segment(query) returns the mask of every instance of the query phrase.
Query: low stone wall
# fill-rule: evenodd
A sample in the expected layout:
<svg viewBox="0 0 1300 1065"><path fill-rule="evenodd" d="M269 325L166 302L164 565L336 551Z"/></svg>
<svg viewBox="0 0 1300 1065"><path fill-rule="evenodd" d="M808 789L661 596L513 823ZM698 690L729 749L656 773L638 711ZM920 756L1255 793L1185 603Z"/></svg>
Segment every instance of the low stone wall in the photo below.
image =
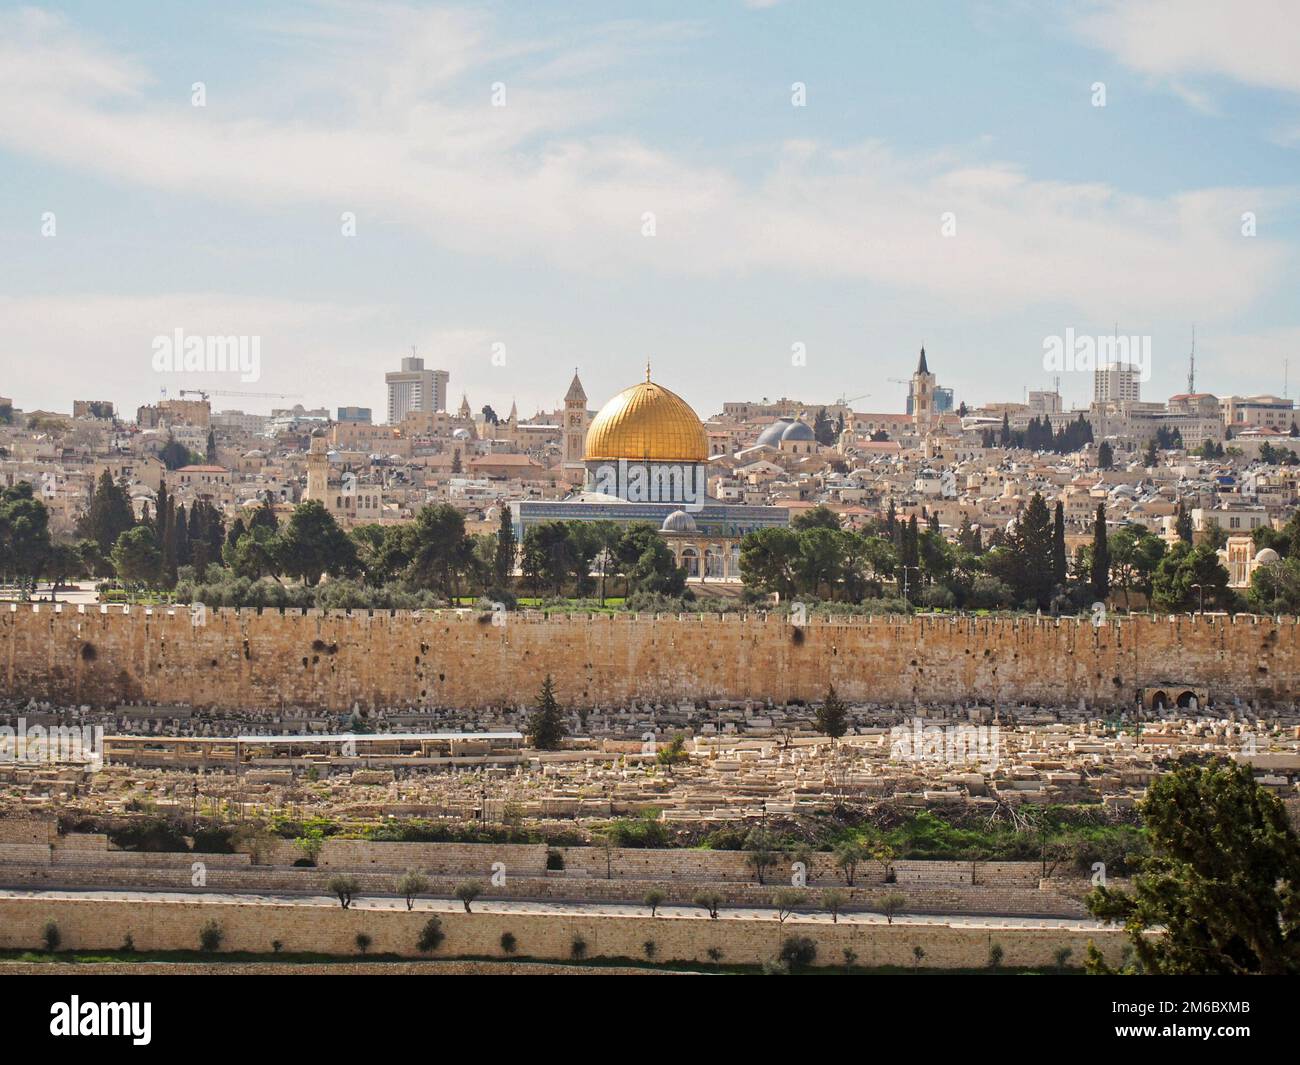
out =
<svg viewBox="0 0 1300 1065"><path fill-rule="evenodd" d="M348 840L325 841L315 867L293 865L305 855L292 841L276 841L263 850L259 864L250 855L110 850L103 835L56 836L54 845L0 843L0 886L225 891L239 893L326 894L329 877L343 872L357 877L367 895L391 895L405 870L418 870L429 879L433 896L451 897L456 885L466 880L481 881L489 898L641 903L649 889L662 890L668 902L690 905L701 890L719 894L728 906L769 907L774 891L791 883L787 859L771 867L759 885L743 851L553 848L540 844L395 843ZM843 891L849 909L876 909L883 894L902 894L905 912L936 914L1001 914L1072 917L1087 915L1081 900L1090 885L1086 878L1062 871L1053 879L1041 881L1037 862L986 862L904 861L894 863L896 880L887 884L879 862L863 862L849 887L827 853L816 853L807 872L809 906L816 909L826 888ZM564 868L547 871L548 850L557 850Z"/></svg>
<svg viewBox="0 0 1300 1065"><path fill-rule="evenodd" d="M477 956L509 958L500 945L502 934L508 932L517 940L516 956L557 960L571 958L575 937L586 943L586 957L646 958L645 943L653 942L657 961L705 962L710 948L720 950L723 964L756 964L775 956L788 935L808 936L817 944L817 965L844 965L845 949L854 952L857 965L914 967L914 947L923 949L922 968L974 968L986 965L992 946L1001 946L1004 966L1050 966L1059 947L1070 947L1072 964L1080 964L1091 940L1111 962L1117 961L1127 940L1121 930L995 928L940 925L831 924L790 918L783 926L775 920L481 912L437 913L446 939L432 957ZM357 955L356 936L362 932L371 938L370 952L417 957L416 941L430 911L349 909L314 905L159 901L102 901L37 898L0 898L0 948L39 947L47 920L58 924L63 950L118 949L129 934L138 950L197 949L203 924L216 920L223 932L221 951L269 952L277 940L284 951Z"/></svg>
<svg viewBox="0 0 1300 1065"><path fill-rule="evenodd" d="M317 868L204 866L200 886L189 863L130 868L65 863L48 867L0 863L0 887L94 888L124 890L215 891L235 893L325 895L333 871ZM905 898L899 912L923 914L1007 915L1081 918L1087 915L1079 894L1053 889L1041 891L1009 888L862 884L847 887L840 881L813 882L807 889L808 911L821 909L822 892L833 887L844 894L846 910L878 911L882 895L897 893ZM676 881L583 879L554 876L513 876L494 887L483 877L484 898L641 904L650 889L662 891L668 904L692 905L699 892L718 893L725 906L771 908L773 894L787 883L710 883ZM397 876L390 873L354 872L364 895L394 896ZM449 898L465 877L430 876L429 896Z"/></svg>

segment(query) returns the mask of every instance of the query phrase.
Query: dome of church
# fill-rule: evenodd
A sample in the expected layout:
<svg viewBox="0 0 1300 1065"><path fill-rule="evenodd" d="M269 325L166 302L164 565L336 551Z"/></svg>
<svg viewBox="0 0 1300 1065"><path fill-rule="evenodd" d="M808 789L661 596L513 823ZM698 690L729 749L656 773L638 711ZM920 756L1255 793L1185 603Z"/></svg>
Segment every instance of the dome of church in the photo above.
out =
<svg viewBox="0 0 1300 1065"><path fill-rule="evenodd" d="M608 401L592 421L587 433L585 445L585 461L628 460L674 462L706 462L708 458L708 440L702 423L690 406L676 394L651 381L647 372L647 380L624 390Z"/></svg>
<svg viewBox="0 0 1300 1065"><path fill-rule="evenodd" d="M1255 562L1264 565L1277 563L1281 558L1274 549L1266 547L1258 552L1255 557Z"/></svg>
<svg viewBox="0 0 1300 1065"><path fill-rule="evenodd" d="M814 431L804 422L795 419L781 434L781 441L815 441Z"/></svg>
<svg viewBox="0 0 1300 1065"><path fill-rule="evenodd" d="M756 446L765 446L778 447L784 433L794 425L794 418L784 417L776 420L761 431L756 441Z"/></svg>
<svg viewBox="0 0 1300 1065"><path fill-rule="evenodd" d="M664 520L660 531L671 533L695 533L697 529L696 523L691 515L681 510L674 510Z"/></svg>

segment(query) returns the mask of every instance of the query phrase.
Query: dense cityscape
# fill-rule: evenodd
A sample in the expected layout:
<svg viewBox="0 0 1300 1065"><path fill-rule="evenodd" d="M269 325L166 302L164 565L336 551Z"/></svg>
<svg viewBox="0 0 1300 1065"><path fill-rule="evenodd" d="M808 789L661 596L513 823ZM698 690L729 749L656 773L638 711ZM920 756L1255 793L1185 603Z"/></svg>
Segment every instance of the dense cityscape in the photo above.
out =
<svg viewBox="0 0 1300 1065"><path fill-rule="evenodd" d="M949 1028L1016 1019L1021 1037L1249 1039L1288 1022L1273 984L1226 977L1300 974L1300 416L1290 394L1297 286L1294 188L1300 37L1277 5L1070 0L1058 13L960 4L914 9L762 0L620 17L582 3L473 11L420 2L251 5L19 9L0 41L0 155L11 178L0 336L0 971L28 997L13 1013L25 1032L174 1048L193 1045L196 995L229 1013L228 975L333 976L327 995L366 975L870 976L897 1026L931 1026L933 1009L907 978L1036 975L1013 986L963 979ZM276 981L283 1017L316 1018L322 984ZM337 1043L304 1034L295 1049L369 1047L371 1035L348 1025ZM396 1017L428 995L390 981L382 1003Z"/></svg>

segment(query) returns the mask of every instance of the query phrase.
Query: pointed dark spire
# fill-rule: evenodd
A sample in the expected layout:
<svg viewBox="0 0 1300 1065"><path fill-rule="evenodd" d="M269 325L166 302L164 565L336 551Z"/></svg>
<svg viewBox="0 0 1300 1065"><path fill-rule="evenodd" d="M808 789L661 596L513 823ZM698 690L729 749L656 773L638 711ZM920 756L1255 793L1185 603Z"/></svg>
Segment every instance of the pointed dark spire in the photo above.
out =
<svg viewBox="0 0 1300 1065"><path fill-rule="evenodd" d="M917 369L918 374L929 374L924 346L922 346L920 352L920 356Z"/></svg>

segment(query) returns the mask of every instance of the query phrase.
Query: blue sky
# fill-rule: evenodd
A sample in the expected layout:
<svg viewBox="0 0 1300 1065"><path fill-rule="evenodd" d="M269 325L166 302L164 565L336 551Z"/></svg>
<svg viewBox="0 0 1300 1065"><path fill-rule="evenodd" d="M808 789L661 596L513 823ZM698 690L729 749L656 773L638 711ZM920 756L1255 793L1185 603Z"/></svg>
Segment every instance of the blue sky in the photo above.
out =
<svg viewBox="0 0 1300 1065"><path fill-rule="evenodd" d="M1152 375L1143 396L1160 399L1183 389L1192 324L1197 330L1198 387L1222 394L1283 390L1283 359L1300 378L1300 20L1280 0L1017 3L499 3L469 7L349 2L195 5L119 2L4 8L0 32L0 388L21 407L67 409L74 398L110 398L128 409L183 386L291 393L310 405L384 405L382 376L411 348L452 374L451 397L527 413L558 404L577 365L594 406L641 375L643 364L706 415L727 399L859 397L857 410L898 410L922 341L934 372L972 406L1047 385L1045 337L1120 332L1152 337ZM161 376L151 368L152 337L174 331L261 337L261 380L251 385L217 375ZM1067 403L1087 400L1091 379L1072 373L1061 382ZM280 401L230 398L216 405L264 411ZM205 83L206 107L191 106L192 83ZM343 212L356 215L356 236L341 233ZM794 83L805 85L806 107L791 106Z"/></svg>

